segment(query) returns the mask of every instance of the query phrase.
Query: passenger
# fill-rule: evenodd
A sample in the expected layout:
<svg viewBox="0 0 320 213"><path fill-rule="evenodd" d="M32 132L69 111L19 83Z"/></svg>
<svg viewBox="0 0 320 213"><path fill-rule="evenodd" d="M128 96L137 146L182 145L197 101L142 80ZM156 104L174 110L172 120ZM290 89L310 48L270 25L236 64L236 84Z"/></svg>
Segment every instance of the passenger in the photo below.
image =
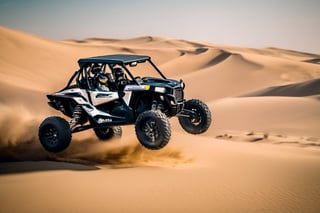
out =
<svg viewBox="0 0 320 213"><path fill-rule="evenodd" d="M128 82L128 81L124 72L121 68L115 68L114 70L113 68L113 73L116 84L118 88L118 89L123 90L126 85Z"/></svg>

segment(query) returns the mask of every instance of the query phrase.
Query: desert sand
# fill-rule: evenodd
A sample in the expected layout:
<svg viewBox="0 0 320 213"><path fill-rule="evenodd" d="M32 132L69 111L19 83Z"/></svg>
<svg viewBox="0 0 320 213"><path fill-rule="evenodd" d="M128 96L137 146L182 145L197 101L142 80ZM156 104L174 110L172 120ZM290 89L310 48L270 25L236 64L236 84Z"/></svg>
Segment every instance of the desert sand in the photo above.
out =
<svg viewBox="0 0 320 213"><path fill-rule="evenodd" d="M320 55L275 48L256 49L201 42L149 36L130 39L95 39L54 41L6 28L0 27L0 196L0 212L300 212L320 212ZM186 81L186 99L197 98L206 102L212 111L213 124L205 134L196 136L185 133L179 125L176 118L170 119L173 130L171 141L165 148L157 151L150 151L139 145L132 126L123 127L123 136L106 143L97 141L92 130L75 134L70 147L61 153L54 154L44 151L37 138L37 130L41 120L50 115L62 115L48 107L45 95L58 90L65 86L69 78L77 68L77 58L117 53L148 54L168 77Z"/></svg>

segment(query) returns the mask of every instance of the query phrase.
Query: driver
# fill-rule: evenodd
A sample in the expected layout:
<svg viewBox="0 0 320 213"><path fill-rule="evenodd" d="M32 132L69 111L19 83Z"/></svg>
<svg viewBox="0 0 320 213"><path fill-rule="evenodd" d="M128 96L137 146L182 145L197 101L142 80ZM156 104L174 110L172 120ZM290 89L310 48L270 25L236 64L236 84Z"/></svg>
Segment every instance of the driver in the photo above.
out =
<svg viewBox="0 0 320 213"><path fill-rule="evenodd" d="M94 74L93 81L94 87L98 89L98 90L109 91L108 84L108 78L104 73L102 69L99 65L94 65L92 68L92 73Z"/></svg>
<svg viewBox="0 0 320 213"><path fill-rule="evenodd" d="M107 84L108 80L108 79L104 74L100 73L97 76L97 88L101 90L108 91L109 91L108 82Z"/></svg>

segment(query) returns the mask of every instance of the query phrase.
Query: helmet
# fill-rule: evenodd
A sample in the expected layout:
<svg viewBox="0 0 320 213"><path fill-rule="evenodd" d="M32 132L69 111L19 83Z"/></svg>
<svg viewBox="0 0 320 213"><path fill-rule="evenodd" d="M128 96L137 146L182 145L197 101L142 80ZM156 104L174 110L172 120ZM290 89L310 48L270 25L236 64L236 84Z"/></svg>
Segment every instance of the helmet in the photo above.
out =
<svg viewBox="0 0 320 213"><path fill-rule="evenodd" d="M113 71L115 78L115 79L119 79L119 78L124 76L124 73L122 69L120 68L115 68Z"/></svg>
<svg viewBox="0 0 320 213"><path fill-rule="evenodd" d="M106 83L108 79L107 77L103 75L99 75L98 80L100 84L106 84Z"/></svg>
<svg viewBox="0 0 320 213"><path fill-rule="evenodd" d="M97 64L94 64L91 71L93 74L96 74L102 71L101 67Z"/></svg>

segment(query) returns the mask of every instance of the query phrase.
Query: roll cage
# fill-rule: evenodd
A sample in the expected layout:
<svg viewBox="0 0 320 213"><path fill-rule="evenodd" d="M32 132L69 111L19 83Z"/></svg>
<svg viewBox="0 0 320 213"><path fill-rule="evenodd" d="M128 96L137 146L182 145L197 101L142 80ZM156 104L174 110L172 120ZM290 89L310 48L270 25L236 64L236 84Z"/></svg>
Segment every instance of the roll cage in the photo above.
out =
<svg viewBox="0 0 320 213"><path fill-rule="evenodd" d="M131 72L127 67L134 67L141 63L148 62L156 71L163 79L167 79L165 76L153 62L149 56L139 55L119 54L110 55L98 56L86 58L79 59L78 62L80 68L73 74L67 84L62 90L69 88L76 87L87 89L94 89L91 83L90 84L90 79L93 78L92 74L93 69L95 65L99 64L100 68L105 72L109 69L112 74L112 70L116 67L121 67L130 78L130 83L133 84L139 85L140 83Z"/></svg>

